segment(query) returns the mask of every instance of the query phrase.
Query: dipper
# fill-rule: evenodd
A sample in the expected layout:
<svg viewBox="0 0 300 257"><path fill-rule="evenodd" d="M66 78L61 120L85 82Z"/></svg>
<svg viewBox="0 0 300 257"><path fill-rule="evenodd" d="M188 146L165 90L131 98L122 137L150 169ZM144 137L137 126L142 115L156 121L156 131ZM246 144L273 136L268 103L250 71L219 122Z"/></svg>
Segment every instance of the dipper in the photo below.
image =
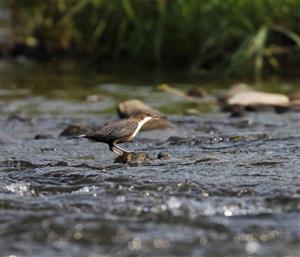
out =
<svg viewBox="0 0 300 257"><path fill-rule="evenodd" d="M115 121L109 123L103 127L91 133L84 135L80 135L79 137L87 138L93 141L105 143L109 145L109 149L115 153L121 156L124 152L129 153L133 151L126 150L115 144L120 143L131 142L145 123L154 118L159 118L161 117L157 114L144 111L135 113L125 120Z"/></svg>

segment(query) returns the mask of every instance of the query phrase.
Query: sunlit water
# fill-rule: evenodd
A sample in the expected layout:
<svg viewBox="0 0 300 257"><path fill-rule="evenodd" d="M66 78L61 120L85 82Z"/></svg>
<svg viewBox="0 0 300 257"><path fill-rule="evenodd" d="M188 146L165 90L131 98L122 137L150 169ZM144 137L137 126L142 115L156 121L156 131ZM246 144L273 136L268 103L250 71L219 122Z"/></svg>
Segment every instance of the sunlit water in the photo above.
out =
<svg viewBox="0 0 300 257"><path fill-rule="evenodd" d="M57 74L41 65L34 74L32 69L20 64L12 68L2 67L1 132L0 150L1 186L0 190L1 202L1 256L126 256L229 256L290 256L299 257L300 247L300 112L290 112L279 115L274 113L253 113L241 118L229 118L228 114L215 111L197 116L179 116L185 106L180 98L156 90L153 85L167 81L144 82L135 87L129 81L117 83L118 78L60 70ZM69 123L82 123L102 125L108 120L117 119L114 106L118 101L133 97L142 99L153 106L165 110L169 105L175 106L168 118L178 126L173 129L141 132L133 143L124 146L148 154L154 159L139 165L127 165L114 163L114 156L105 145L90 142L84 139L70 139L58 136ZM103 94L103 100L88 103L84 98L90 94ZM156 158L159 152L169 153L172 157L166 160ZM279 88L287 91L291 89L290 83Z"/></svg>

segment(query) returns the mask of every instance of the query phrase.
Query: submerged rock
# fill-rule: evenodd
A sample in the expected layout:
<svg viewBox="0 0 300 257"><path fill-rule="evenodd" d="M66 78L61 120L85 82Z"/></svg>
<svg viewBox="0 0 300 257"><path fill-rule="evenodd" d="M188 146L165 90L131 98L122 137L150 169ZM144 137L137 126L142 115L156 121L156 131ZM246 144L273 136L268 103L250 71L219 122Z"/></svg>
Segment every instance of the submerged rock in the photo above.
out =
<svg viewBox="0 0 300 257"><path fill-rule="evenodd" d="M252 106L266 105L267 106L288 106L290 102L288 97L284 95L280 94L267 93L261 92L249 91L245 91L247 92L240 92L234 95L230 98L228 99L227 103L230 105Z"/></svg>
<svg viewBox="0 0 300 257"><path fill-rule="evenodd" d="M145 163L146 163L151 160L153 160L154 159L147 154L145 153L134 152L130 153L125 153L124 151L123 155L117 157L114 162L117 163L129 164L134 165Z"/></svg>
<svg viewBox="0 0 300 257"><path fill-rule="evenodd" d="M136 99L132 99L119 103L117 107L117 111L120 118L127 118L132 114L135 112L142 111L146 111L156 113L161 115L161 113L157 110L152 108L141 101ZM155 119L151 120L144 125L141 130L142 130L163 129L175 127L175 125L169 121L165 119L161 118L162 119Z"/></svg>

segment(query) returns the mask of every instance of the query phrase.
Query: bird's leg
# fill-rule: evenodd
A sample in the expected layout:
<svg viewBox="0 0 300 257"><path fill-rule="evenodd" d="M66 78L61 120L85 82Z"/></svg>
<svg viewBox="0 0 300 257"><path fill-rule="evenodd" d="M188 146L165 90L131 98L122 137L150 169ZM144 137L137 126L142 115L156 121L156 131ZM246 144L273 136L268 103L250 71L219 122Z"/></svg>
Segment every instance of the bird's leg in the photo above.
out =
<svg viewBox="0 0 300 257"><path fill-rule="evenodd" d="M122 153L116 150L114 145L110 145L109 148L110 150L119 156L123 155L123 151Z"/></svg>
<svg viewBox="0 0 300 257"><path fill-rule="evenodd" d="M122 148L119 146L115 144L113 144L114 147L122 151L123 152L127 153L131 153L134 151L127 150L123 148Z"/></svg>

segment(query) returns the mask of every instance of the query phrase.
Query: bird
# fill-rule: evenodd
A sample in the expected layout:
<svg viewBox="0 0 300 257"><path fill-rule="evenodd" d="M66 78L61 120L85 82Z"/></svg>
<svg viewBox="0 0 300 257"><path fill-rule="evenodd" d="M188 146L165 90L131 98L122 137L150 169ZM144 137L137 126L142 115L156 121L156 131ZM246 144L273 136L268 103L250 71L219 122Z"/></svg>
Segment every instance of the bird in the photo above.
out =
<svg viewBox="0 0 300 257"><path fill-rule="evenodd" d="M109 149L113 152L120 156L126 153L131 153L134 151L127 150L117 145L118 143L122 143L131 142L137 134L144 124L152 119L157 119L161 117L159 114L146 111L141 111L132 114L128 119L110 122L106 125L92 132L82 135L77 136L79 137L83 137L88 139L92 141L105 143L109 145Z"/></svg>

